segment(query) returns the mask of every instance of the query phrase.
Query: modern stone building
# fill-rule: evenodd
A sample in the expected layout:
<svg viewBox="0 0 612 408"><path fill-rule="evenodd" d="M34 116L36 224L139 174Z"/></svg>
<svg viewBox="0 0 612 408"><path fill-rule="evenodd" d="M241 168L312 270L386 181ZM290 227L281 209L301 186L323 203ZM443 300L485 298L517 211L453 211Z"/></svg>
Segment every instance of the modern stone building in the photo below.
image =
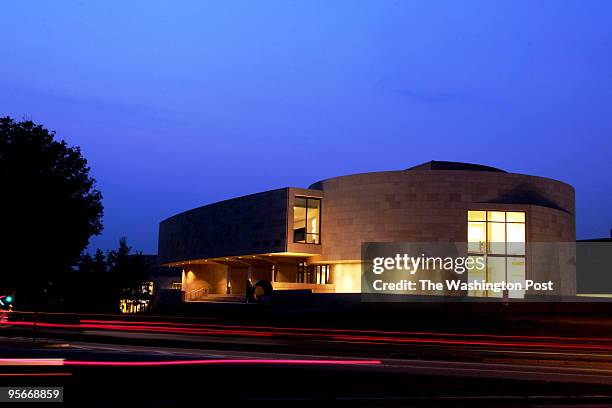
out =
<svg viewBox="0 0 612 408"><path fill-rule="evenodd" d="M476 279L552 279L556 285L555 295L574 295L576 290L575 270L549 267L548 260L538 258L527 251L511 252L504 243L521 242L575 242L574 188L568 184L547 178L511 173L492 167L464 163L433 161L404 170L347 175L316 182L306 189L288 187L226 200L180 213L161 222L159 233L159 255L164 265L183 267L182 289L186 301L195 301L217 296L245 294L247 280L270 280L275 290L310 289L315 292L359 293L361 280L361 243L366 242L469 242L470 251L488 255L487 270ZM491 250L492 242L503 243L503 251Z"/></svg>

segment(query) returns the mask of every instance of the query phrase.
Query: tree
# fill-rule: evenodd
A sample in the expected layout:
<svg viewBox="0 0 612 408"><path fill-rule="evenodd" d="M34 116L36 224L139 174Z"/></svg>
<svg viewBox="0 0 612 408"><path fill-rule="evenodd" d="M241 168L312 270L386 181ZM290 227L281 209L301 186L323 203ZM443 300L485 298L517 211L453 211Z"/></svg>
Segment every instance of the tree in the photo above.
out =
<svg viewBox="0 0 612 408"><path fill-rule="evenodd" d="M134 254L130 255L131 249L127 242L127 238L122 237L119 242L119 246L117 250L112 250L108 252L107 259L110 274L114 275L113 280L117 286L117 291L119 294L120 299L134 301L147 300L151 301L151 294L144 288L148 288L147 280L148 276L147 269L142 252L137 252Z"/></svg>
<svg viewBox="0 0 612 408"><path fill-rule="evenodd" d="M70 288L65 304L57 303L59 307L63 306L69 310L76 311L116 312L121 300L134 302L151 301L152 296L150 284L148 277L148 268L142 251L131 255L132 249L128 244L126 237L121 237L118 248L104 253L101 249L97 249L93 257L87 253L82 254L78 267L79 273L71 274L71 279L63 283L64 287ZM95 284L84 284L84 282L95 282Z"/></svg>
<svg viewBox="0 0 612 408"><path fill-rule="evenodd" d="M139 286L141 282L147 278L147 272L142 253L138 252L132 255L130 253L132 248L127 243L127 238L122 237L119 242L119 246L117 250L110 250L107 256L107 260L110 273L115 274L117 283L123 288L129 288Z"/></svg>
<svg viewBox="0 0 612 408"><path fill-rule="evenodd" d="M17 289L20 305L40 301L41 290L53 276L66 271L76 262L92 236L100 233L102 229L102 194L95 187L95 181L90 175L90 168L78 147L69 147L64 140L55 141L55 133L29 121L17 122L8 117L0 118L0 190L2 194L0 201L0 223L2 232L0 240L0 276L3 286L10 286Z"/></svg>
<svg viewBox="0 0 612 408"><path fill-rule="evenodd" d="M117 250L110 250L107 256L107 260L109 267L110 272L120 274L124 274L129 272L129 254L132 248L127 244L127 237L121 237L119 241L119 246Z"/></svg>
<svg viewBox="0 0 612 408"><path fill-rule="evenodd" d="M93 272L98 273L102 273L107 271L107 263L106 258L102 250L98 248L95 253L93 259Z"/></svg>
<svg viewBox="0 0 612 408"><path fill-rule="evenodd" d="M78 267L79 272L84 273L89 273L93 272L93 266L94 266L92 257L88 253L84 253L80 258L79 262Z"/></svg>

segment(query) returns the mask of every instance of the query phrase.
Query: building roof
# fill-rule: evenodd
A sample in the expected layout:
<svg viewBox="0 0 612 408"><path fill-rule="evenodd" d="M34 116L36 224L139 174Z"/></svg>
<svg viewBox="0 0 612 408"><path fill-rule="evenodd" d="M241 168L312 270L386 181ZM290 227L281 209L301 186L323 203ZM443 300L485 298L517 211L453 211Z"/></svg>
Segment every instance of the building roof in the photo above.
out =
<svg viewBox="0 0 612 408"><path fill-rule="evenodd" d="M489 166L469 163L446 161L437 161L433 160L402 170L398 170L382 172L361 173L364 174L389 173L419 171L433 171L437 170L454 171L472 171L483 172L508 173L504 170ZM330 178L317 181L309 186L309 189L321 190L323 181L325 181L342 177L361 175L362 174L349 174Z"/></svg>
<svg viewBox="0 0 612 408"><path fill-rule="evenodd" d="M414 170L456 170L479 171L495 172L508 173L501 169L493 167L482 165L469 163L446 161L438 161L432 160L406 169L407 171Z"/></svg>

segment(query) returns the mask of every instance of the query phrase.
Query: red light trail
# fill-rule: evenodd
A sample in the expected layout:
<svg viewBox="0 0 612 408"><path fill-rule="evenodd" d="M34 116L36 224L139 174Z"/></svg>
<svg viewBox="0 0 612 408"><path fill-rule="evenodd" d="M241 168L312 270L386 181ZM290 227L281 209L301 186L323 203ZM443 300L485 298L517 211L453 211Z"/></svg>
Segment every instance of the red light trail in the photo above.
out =
<svg viewBox="0 0 612 408"><path fill-rule="evenodd" d="M310 340L326 340L374 344L409 344L463 346L489 346L503 348L580 349L606 351L612 351L612 338L591 338L515 335L464 333L408 332L391 331L308 328L289 328L285 327L182 323L154 321L99 320L83 319L77 324L22 321L9 321L2 324L18 326L32 326L61 329L126 331L189 335L239 336L268 338L273 337L298 337Z"/></svg>
<svg viewBox="0 0 612 408"><path fill-rule="evenodd" d="M49 373L0 373L0 377L39 377L60 376L71 376L72 374L73 373L63 372L51 372Z"/></svg>
<svg viewBox="0 0 612 408"><path fill-rule="evenodd" d="M201 360L180 360L158 361L89 361L65 360L63 365L70 366L163 366L186 365L320 365L334 365L338 366L347 365L381 365L381 360L325 360L320 359L316 360L300 359L203 359Z"/></svg>
<svg viewBox="0 0 612 408"><path fill-rule="evenodd" d="M283 331L335 333L345 333L349 334L356 333L360 333L391 335L416 335L442 337L467 337L490 338L525 339L560 340L564 341L568 340L587 341L612 342L612 338L593 338L571 337L523 335L505 335L482 333L452 333L430 332L408 332L394 331L372 330L346 329L314 328L285 327L263 326L248 326L212 324L178 323L166 322L109 320L91 320L83 319L80 323L90 323L94 324L109 323L126 326L135 325L164 326L188 326L205 327L214 330L215 327L248 330L258 329L267 330L275 332Z"/></svg>
<svg viewBox="0 0 612 408"><path fill-rule="evenodd" d="M17 358L8 358L6 359L0 359L0 365L7 366L162 366L185 365L257 365L261 364L272 365L381 365L381 360L363 360L323 359L259 359L255 358L251 359L203 359L140 361L99 361L93 360L89 361L62 359L61 358L49 359ZM12 373L9 375L15 375L20 374L29 375L34 374L45 375L64 374L62 373Z"/></svg>

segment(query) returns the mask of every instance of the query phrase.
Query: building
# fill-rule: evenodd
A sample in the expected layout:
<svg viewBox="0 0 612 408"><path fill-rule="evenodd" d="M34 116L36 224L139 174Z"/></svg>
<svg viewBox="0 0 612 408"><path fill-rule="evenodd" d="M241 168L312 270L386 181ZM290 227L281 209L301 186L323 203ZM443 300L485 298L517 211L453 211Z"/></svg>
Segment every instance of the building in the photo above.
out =
<svg viewBox="0 0 612 408"><path fill-rule="evenodd" d="M577 278L577 291L579 296L590 297L595 297L612 298L612 228L608 237L586 239L578 240L576 249L577 255L577 265L580 272Z"/></svg>
<svg viewBox="0 0 612 408"><path fill-rule="evenodd" d="M455 162L432 161L405 170L368 173L336 177L316 182L308 188L283 188L226 200L180 213L161 222L159 232L159 255L163 265L183 267L182 288L185 302L228 296L244 296L247 280L270 280L275 290L307 289L323 293L359 293L361 278L361 243L369 242L470 242L470 248L487 252L488 242L540 242L544 243L575 242L574 188L566 183L542 177L510 173L493 167ZM489 253L485 279L502 276L523 279L550 279L556 283L556 295L572 295L576 293L575 270L551 269L543 258L524 253L510 255Z"/></svg>

